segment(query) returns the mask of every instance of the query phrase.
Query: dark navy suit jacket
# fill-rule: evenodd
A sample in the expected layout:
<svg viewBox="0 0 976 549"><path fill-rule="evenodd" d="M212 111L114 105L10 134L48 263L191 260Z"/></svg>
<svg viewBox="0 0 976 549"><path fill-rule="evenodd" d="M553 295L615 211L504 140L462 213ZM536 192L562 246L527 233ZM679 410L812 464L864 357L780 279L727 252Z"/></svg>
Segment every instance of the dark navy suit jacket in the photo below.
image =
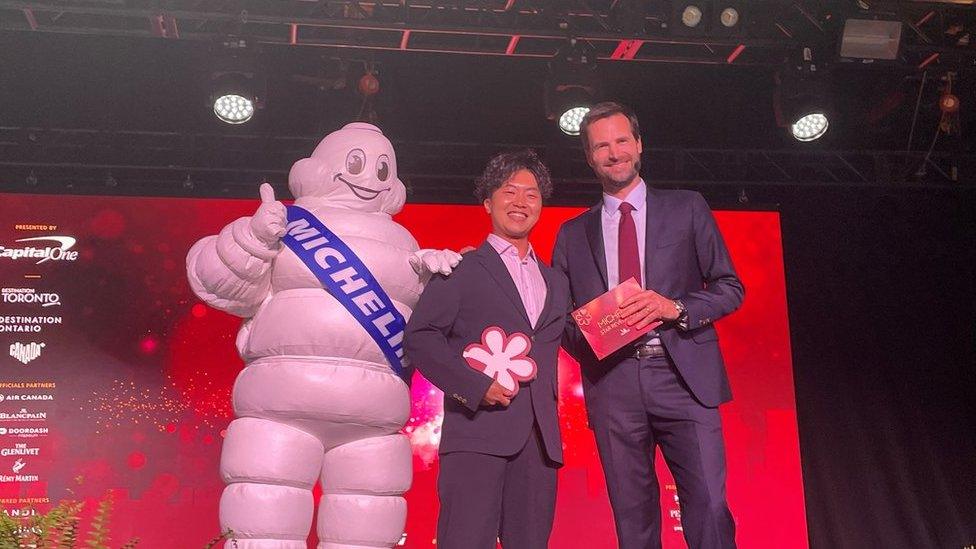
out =
<svg viewBox="0 0 976 549"><path fill-rule="evenodd" d="M436 386L444 391L444 418L439 453L466 451L502 456L514 455L523 448L532 431L533 422L538 422L548 458L562 464L562 450L557 414L557 358L569 307L569 284L563 274L539 262L539 267L547 286L546 301L535 328L531 326L515 284L498 253L486 242L476 250L468 253L449 277L435 276L428 284L407 324L404 345L407 358ZM538 371L535 380L523 383L508 407L479 405L492 381L488 376L471 368L461 355L469 344L480 343L483 331L490 326L500 327L508 334L520 332L530 337L532 342L529 355L537 364Z"/></svg>
<svg viewBox="0 0 976 549"><path fill-rule="evenodd" d="M688 388L702 405L713 407L732 398L713 322L739 308L744 295L744 288L735 271L730 256L707 203L698 192L678 190L658 190L647 187L644 287L669 298L682 300L687 309L688 330L683 330L670 322L659 328L662 341ZM601 203L564 224L559 231L553 255L553 267L565 273L569 278L574 308L586 303L608 290L607 270L601 223ZM602 393L611 399L612 388L598 387L602 374L626 357L625 349L599 362L574 323L567 325L566 348L581 364L588 409L592 397Z"/></svg>

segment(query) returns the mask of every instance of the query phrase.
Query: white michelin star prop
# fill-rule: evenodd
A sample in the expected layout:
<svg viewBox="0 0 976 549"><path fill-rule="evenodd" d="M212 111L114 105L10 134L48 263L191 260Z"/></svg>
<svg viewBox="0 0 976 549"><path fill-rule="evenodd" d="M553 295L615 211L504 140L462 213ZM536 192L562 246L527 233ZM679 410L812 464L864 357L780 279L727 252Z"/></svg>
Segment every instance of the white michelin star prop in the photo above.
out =
<svg viewBox="0 0 976 549"><path fill-rule="evenodd" d="M402 538L407 506L402 494L409 488L412 476L409 439L400 432L410 412L409 387L394 372L380 348L352 315L326 290L301 259L279 241L287 229L286 210L267 183L261 187L261 203L254 215L233 220L217 235L205 237L192 247L187 258L188 277L194 293L209 305L245 319L235 342L245 365L233 388L233 404L237 418L230 424L222 450L220 471L226 485L220 501L221 530L233 530L234 546L243 549L304 549L313 519L313 485L321 480L322 497L317 525L319 548L392 547ZM391 219L404 205L405 189L398 177L393 146L376 126L354 122L325 137L309 158L298 161L290 170L289 185L298 205L317 217L359 257L402 316L408 318L432 272L449 274L461 256L449 250L421 250L409 232Z"/></svg>
<svg viewBox="0 0 976 549"><path fill-rule="evenodd" d="M530 338L524 334L517 332L508 336L501 327L491 326L483 330L481 342L468 345L461 355L471 367L492 378L505 388L517 394L520 382L534 379L537 372L537 366L534 360L528 356L531 346Z"/></svg>

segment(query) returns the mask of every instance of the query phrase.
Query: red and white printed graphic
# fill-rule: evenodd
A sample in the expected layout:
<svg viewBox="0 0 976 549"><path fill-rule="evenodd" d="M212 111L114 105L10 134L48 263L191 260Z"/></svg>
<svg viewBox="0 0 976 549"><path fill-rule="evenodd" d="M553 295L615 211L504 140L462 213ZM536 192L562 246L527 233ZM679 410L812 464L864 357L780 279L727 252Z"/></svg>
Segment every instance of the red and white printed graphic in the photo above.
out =
<svg viewBox="0 0 976 549"><path fill-rule="evenodd" d="M533 380L537 372L537 366L534 360L527 355L531 347L531 339L523 333L506 334L502 327L490 326L483 331L480 343L475 343L467 346L462 354L469 366L491 377L505 388L515 392L519 390L519 382Z"/></svg>

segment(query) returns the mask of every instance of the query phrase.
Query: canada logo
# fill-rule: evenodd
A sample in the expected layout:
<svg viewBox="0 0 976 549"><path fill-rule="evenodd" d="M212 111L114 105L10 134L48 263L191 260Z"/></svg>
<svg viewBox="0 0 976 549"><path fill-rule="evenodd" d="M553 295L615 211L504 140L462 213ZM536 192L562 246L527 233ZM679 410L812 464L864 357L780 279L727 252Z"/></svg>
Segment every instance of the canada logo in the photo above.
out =
<svg viewBox="0 0 976 549"><path fill-rule="evenodd" d="M495 326L490 326L482 332L481 343L469 344L461 354L469 366L491 377L501 385L514 393L518 391L520 382L535 379L537 372L537 366L534 360L528 356L531 346L531 339L524 334L516 332L508 336L502 328Z"/></svg>

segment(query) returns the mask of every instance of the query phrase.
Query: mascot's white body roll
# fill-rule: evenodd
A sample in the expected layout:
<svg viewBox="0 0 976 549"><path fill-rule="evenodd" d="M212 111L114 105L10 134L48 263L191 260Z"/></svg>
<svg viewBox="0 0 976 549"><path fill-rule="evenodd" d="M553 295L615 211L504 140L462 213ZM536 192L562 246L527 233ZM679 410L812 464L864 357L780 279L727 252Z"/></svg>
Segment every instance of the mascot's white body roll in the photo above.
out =
<svg viewBox="0 0 976 549"><path fill-rule="evenodd" d="M236 380L232 396L236 418L228 428L221 455L221 474L227 484L220 502L220 522L241 549L304 548L312 521L314 484L321 479L323 493L317 527L320 549L394 546L403 534L407 505L402 496L412 479L411 454L408 438L400 432L409 417L409 388L392 370L377 344L291 250L276 240L283 232L283 207L271 195L254 216L234 220L217 235L204 238L192 246L186 262L193 291L209 305L247 319L238 333L237 347L246 365ZM324 138L311 157L297 162L288 179L297 204L315 215L360 258L404 317L408 319L428 276L415 239L390 217L402 208L406 191L397 177L393 147L376 127L355 122ZM453 252L434 252L430 257L456 265Z"/></svg>

